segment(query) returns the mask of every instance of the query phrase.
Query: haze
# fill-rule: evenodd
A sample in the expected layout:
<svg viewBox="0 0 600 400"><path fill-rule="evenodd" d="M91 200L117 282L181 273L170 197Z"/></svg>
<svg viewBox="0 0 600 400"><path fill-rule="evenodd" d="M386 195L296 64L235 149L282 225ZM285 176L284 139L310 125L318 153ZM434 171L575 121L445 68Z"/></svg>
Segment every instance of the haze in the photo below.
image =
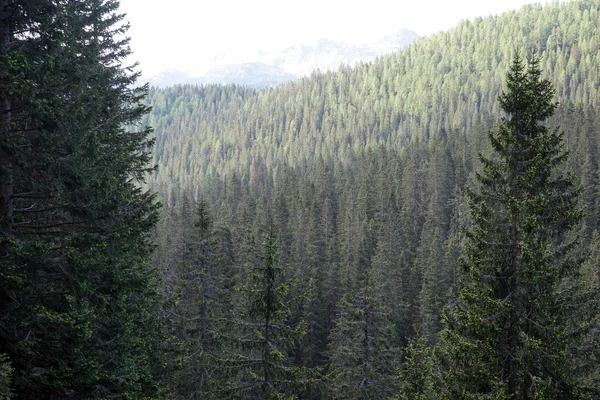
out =
<svg viewBox="0 0 600 400"><path fill-rule="evenodd" d="M134 54L132 61L139 61L144 76L148 76L170 68L199 73L211 66L218 55L229 57L233 54L260 50L273 51L297 44L313 44L321 38L357 43L373 41L402 29L412 30L421 35L427 35L454 27L460 20L497 14L505 11L517 9L532 1L524 0L505 0L501 1L463 0L450 2L446 0L410 1L371 0L367 2L352 2L337 0L305 0L301 2L286 2L270 0L229 0L211 1L171 0L167 2L155 0L121 0L121 8L131 25L129 33Z"/></svg>

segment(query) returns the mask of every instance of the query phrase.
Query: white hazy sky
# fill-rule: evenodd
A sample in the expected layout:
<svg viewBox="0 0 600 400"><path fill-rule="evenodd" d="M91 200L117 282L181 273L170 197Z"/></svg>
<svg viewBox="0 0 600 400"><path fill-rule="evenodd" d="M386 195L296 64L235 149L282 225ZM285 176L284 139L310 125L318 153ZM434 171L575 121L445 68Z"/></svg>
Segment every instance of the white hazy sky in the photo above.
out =
<svg viewBox="0 0 600 400"><path fill-rule="evenodd" d="M186 71L203 69L210 64L217 54L231 55L241 51L246 52L256 50L274 51L296 44L314 44L318 39L323 38L359 43L373 41L402 29L412 30L421 35L427 35L453 27L462 19L492 15L515 9L535 1L529 0L297 0L121 0L121 10L127 14L126 20L132 24L129 33L134 54L133 60L139 61L144 76L150 76L165 69L174 68Z"/></svg>

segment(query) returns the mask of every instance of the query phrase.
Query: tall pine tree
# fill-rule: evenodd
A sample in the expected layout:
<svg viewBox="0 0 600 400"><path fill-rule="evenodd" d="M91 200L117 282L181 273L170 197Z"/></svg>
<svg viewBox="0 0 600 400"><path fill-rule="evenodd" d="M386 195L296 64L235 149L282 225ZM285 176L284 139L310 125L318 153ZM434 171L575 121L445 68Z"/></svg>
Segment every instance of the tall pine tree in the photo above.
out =
<svg viewBox="0 0 600 400"><path fill-rule="evenodd" d="M367 269L364 273L358 289L342 298L338 304L338 314L330 334L329 355L331 362L330 387L331 397L337 399L372 399L389 398L397 389L395 378L395 367L398 363L398 350L394 345L395 340L394 327L391 323L381 293L381 288L372 273L371 269Z"/></svg>
<svg viewBox="0 0 600 400"><path fill-rule="evenodd" d="M186 235L184 256L177 270L177 288L180 297L175 312L174 320L176 333L184 350L181 361L181 368L175 381L176 390L185 397L193 395L201 398L202 392L210 390L219 383L218 371L212 364L221 347L220 341L219 320L228 312L223 308L227 303L222 295L225 267L220 252L220 245L208 204L205 200L201 199L195 205L192 226L184 228ZM184 214L189 219L193 216Z"/></svg>
<svg viewBox="0 0 600 400"><path fill-rule="evenodd" d="M577 291L572 278L577 274L577 265L567 256L574 243L565 240L565 236L581 219L583 214L578 202L580 192L558 168L566 159L561 132L547 128L543 122L553 114L556 105L553 101L554 91L549 81L541 77L538 58L534 55L527 65L517 56L507 75L507 89L499 98L502 109L507 115L501 122L498 130L488 133L494 153L491 157L480 156L484 169L477 177L479 192L469 192L472 224L468 233L469 240L462 263L465 271L458 298L447 320L447 326L442 333L442 355L445 378L445 396L449 398L480 399L573 399L585 395L578 389L578 377L571 371L577 356L579 326L573 323L578 312Z"/></svg>
<svg viewBox="0 0 600 400"><path fill-rule="evenodd" d="M212 360L211 368L219 373L221 381L220 385L213 385L212 389L201 394L201 398L273 399L288 398L294 394L299 393L310 383L310 369L292 366L291 356L302 341L307 328L303 322L293 326L289 323L292 312L290 305L298 300L290 299L289 293L294 281L286 278L286 267L280 263L278 245L272 224L266 235L256 264L247 264L250 270L249 283L238 288L245 298L239 298L241 309L224 322L230 327L219 335L223 343L220 351Z"/></svg>
<svg viewBox="0 0 600 400"><path fill-rule="evenodd" d="M135 125L149 109L141 103L146 91L144 87L133 88L137 75L122 63L129 52L126 26L114 0L57 1L41 0L28 1L0 0L0 214L0 352L7 355L14 369L12 387L16 397L24 399L62 398L67 399L158 396L154 376L161 336L157 274L146 261L152 248L149 231L156 221L156 205L152 195L139 188L149 169L150 130Z"/></svg>

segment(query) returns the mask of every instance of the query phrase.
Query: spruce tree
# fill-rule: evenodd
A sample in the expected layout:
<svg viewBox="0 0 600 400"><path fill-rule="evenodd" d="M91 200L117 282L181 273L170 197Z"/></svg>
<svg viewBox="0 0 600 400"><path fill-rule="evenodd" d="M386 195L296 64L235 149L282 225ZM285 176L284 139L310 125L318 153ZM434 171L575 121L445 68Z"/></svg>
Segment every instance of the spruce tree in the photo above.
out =
<svg viewBox="0 0 600 400"><path fill-rule="evenodd" d="M140 103L146 92L144 87L133 88L138 75L122 63L129 52L126 25L115 0L56 1L42 0L26 1L0 0L0 214L0 352L7 355L14 370L12 388L16 397L24 399L68 399L158 396L155 372L161 364L159 348L162 339L159 315L158 277L147 261L152 246L149 232L157 220L157 206L152 195L140 188L149 169L150 130L136 125L149 108Z"/></svg>
<svg viewBox="0 0 600 400"><path fill-rule="evenodd" d="M439 397L435 386L438 371L436 362L432 353L432 349L427 343L426 339L422 336L417 336L409 341L405 349L404 359L399 370L399 374L398 379L400 383L400 389L398 394L394 399L401 400L437 400Z"/></svg>
<svg viewBox="0 0 600 400"><path fill-rule="evenodd" d="M578 202L580 192L559 168L567 156L563 148L562 135L558 129L550 130L543 122L554 113L553 89L549 81L542 78L538 58L534 55L527 65L517 56L507 75L507 89L499 97L500 106L507 116L500 121L499 129L488 134L494 153L491 157L480 156L484 171L476 175L480 190L468 192L472 224L468 231L466 253L461 262L465 271L457 300L446 321L447 325L442 334L442 358L444 370L444 396L450 398L479 399L573 399L585 395L579 389L573 367L577 357L579 325L573 323L578 315L577 290L573 283L578 267L567 254L575 243L564 238L581 219L583 214Z"/></svg>
<svg viewBox="0 0 600 400"><path fill-rule="evenodd" d="M435 228L433 231L428 233L427 241L422 241L421 247L427 246L421 250L422 252L417 258L415 263L416 267L422 269L422 286L419 296L419 312L415 330L426 339L429 345L433 345L436 341L437 335L441 329L441 316L446 298L446 294L448 287L446 280L447 273L444 268L444 250L439 228ZM427 222L423 230L425 234L429 228Z"/></svg>
<svg viewBox="0 0 600 400"><path fill-rule="evenodd" d="M186 234L184 255L177 270L177 290L180 297L175 312L174 320L176 333L183 349L181 368L178 372L175 384L177 392L188 398L192 393L199 398L204 391L210 390L220 383L217 371L211 364L220 349L220 326L219 321L227 312L222 308L227 302L223 301L222 295L225 266L221 264L222 258L219 253L220 249L217 233L214 229L208 203L201 198L196 204L193 214L193 224L184 230ZM183 215L189 220L190 215Z"/></svg>
<svg viewBox="0 0 600 400"><path fill-rule="evenodd" d="M294 366L291 357L302 341L306 328L304 322L294 325L290 324L291 306L295 301L288 296L294 281L286 278L286 267L280 263L278 245L272 225L270 229L265 235L262 248L258 256L260 263L246 265L250 269L249 283L238 288L242 295L237 299L242 303L239 310L226 321L228 328L221 333L220 338L223 344L220 352L212 359L211 368L218 371L221 378L220 384L203 393L202 398L272 399L287 398L302 391L310 383L310 369Z"/></svg>
<svg viewBox="0 0 600 400"><path fill-rule="evenodd" d="M11 378L13 370L7 357L5 354L0 354L0 398L8 398L12 395L11 390Z"/></svg>
<svg viewBox="0 0 600 400"><path fill-rule="evenodd" d="M394 326L390 323L389 316L381 291L381 286L368 268L363 274L360 288L345 295L338 304L338 313L330 334L329 357L331 362L330 385L331 397L337 399L373 399L388 398L398 390L394 374L399 354L395 344Z"/></svg>

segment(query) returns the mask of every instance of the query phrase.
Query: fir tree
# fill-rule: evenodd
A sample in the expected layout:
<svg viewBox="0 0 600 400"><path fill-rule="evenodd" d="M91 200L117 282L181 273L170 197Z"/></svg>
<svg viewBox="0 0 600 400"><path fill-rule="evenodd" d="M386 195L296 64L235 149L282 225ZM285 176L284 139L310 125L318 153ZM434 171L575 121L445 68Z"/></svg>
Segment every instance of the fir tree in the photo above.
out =
<svg viewBox="0 0 600 400"><path fill-rule="evenodd" d="M11 390L11 380L13 369L10 364L10 361L5 354L0 354L0 397L4 398L8 398L12 395Z"/></svg>
<svg viewBox="0 0 600 400"><path fill-rule="evenodd" d="M437 366L431 347L429 347L424 337L419 336L410 340L405 350L404 362L399 370L399 376L400 388L399 393L396 399L401 400L437 400L439 397L436 390Z"/></svg>
<svg viewBox="0 0 600 400"><path fill-rule="evenodd" d="M582 219L582 211L578 204L579 192L558 168L566 159L561 132L547 128L543 122L553 114L556 105L553 101L554 91L549 81L541 78L538 58L534 55L527 66L517 56L507 75L507 90L499 96L500 104L507 117L502 119L498 130L488 133L495 154L491 157L480 156L484 171L477 175L479 193L470 192L470 211L473 222L468 234L469 241L462 262L465 272L457 301L447 320L447 327L442 331L445 397L471 399L574 399L583 395L578 388L578 380L572 369L577 358L578 339L576 332L582 327L570 325L577 320L578 306L573 280L578 268L567 255L574 243L563 238Z"/></svg>
<svg viewBox="0 0 600 400"><path fill-rule="evenodd" d="M219 384L219 378L211 364L220 349L219 337L221 337L219 320L224 316L227 310L221 309L226 302L221 302L222 281L225 268L219 263L222 259L219 253L220 245L215 231L207 202L201 199L196 204L193 215L193 226L184 230L186 234L185 254L177 271L178 289L180 296L176 313L176 332L185 351L181 360L182 367L177 376L176 390L184 396L195 394L198 398L204 392ZM184 217L190 218L184 212Z"/></svg>
<svg viewBox="0 0 600 400"><path fill-rule="evenodd" d="M147 261L152 248L150 232L157 219L157 206L152 195L141 188L149 168L150 129L138 127L139 120L149 109L140 103L146 92L144 87L133 88L137 77L122 61L130 52L126 35L127 26L115 0L57 1L40 0L28 1L1 0L0 6L0 238L0 353L7 353L14 368L12 390L18 398L56 398L67 399L158 396L156 374L162 363L159 349L162 338L159 314L158 277Z"/></svg>
<svg viewBox="0 0 600 400"><path fill-rule="evenodd" d="M356 292L347 294L340 300L338 314L330 334L329 355L331 362L330 389L332 398L339 399L370 399L389 398L396 390L396 382L393 376L398 358L398 351L394 344L394 328L389 319L389 315L383 302L380 285L376 281L370 269L364 271L361 286Z"/></svg>
<svg viewBox="0 0 600 400"><path fill-rule="evenodd" d="M262 262L255 265L248 264L250 275L248 284L238 288L245 297L238 299L243 302L240 312L233 315L227 323L229 330L222 333L221 338L223 344L221 352L213 358L211 368L220 370L223 377L221 384L204 393L204 398L276 399L299 393L311 382L311 371L305 368L293 366L291 359L292 354L302 341L306 328L303 322L294 326L290 326L291 305L294 301L288 297L293 281L285 278L286 267L280 264L278 246L272 225L269 232L265 235L262 250L258 257Z"/></svg>
<svg viewBox="0 0 600 400"><path fill-rule="evenodd" d="M419 297L419 318L416 322L416 331L427 340L429 345L435 344L437 335L441 329L441 319L442 309L445 302L448 285L445 279L448 275L444 268L444 250L439 228L435 228L428 238L427 236L428 241L423 240L421 246L428 246L425 256L416 258L415 267L422 269L422 287ZM423 232L426 233L426 229L431 229L426 222Z"/></svg>

